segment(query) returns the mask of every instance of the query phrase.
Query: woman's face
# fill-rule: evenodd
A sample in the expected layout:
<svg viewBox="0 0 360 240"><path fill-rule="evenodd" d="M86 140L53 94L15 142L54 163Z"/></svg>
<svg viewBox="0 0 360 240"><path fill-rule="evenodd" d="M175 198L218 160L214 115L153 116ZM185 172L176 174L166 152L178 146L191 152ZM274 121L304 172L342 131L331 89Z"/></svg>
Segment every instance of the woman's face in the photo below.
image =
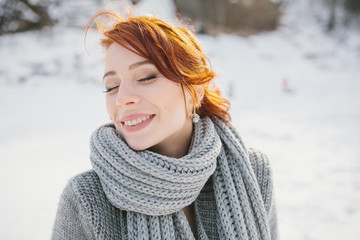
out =
<svg viewBox="0 0 360 240"><path fill-rule="evenodd" d="M105 60L105 66L104 85L107 90L106 97L106 106L109 114L117 129L127 142L129 146L135 150L143 150L149 148L155 152L170 156L176 156L180 154L179 151L186 151L191 140L192 128L192 123L187 117L191 112L192 106L189 93L185 93L185 98L182 90L181 85L166 78L157 70L157 68L146 59L132 52L116 43L113 43L107 50ZM178 149L185 146L185 150Z"/></svg>

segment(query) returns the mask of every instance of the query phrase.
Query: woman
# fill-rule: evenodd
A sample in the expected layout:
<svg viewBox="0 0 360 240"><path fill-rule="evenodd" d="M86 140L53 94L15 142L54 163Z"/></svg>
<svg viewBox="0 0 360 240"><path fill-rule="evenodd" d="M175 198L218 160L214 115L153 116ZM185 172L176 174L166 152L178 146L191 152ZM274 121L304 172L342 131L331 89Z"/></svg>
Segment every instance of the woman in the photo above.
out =
<svg viewBox="0 0 360 240"><path fill-rule="evenodd" d="M105 37L100 44L106 49L104 83L106 95L106 106L112 122L100 127L93 133L90 143L91 150L90 159L94 169L71 178L62 195L51 239L257 239L276 239L277 232L275 204L272 195L272 178L269 164L265 156L251 149L246 149L236 130L230 123L229 102L221 96L213 81L215 74L210 67L194 35L188 29L176 27L153 17L131 17L125 20L117 16L117 23L111 28L106 30L98 24L98 28ZM95 16L101 16L109 12L103 12Z"/></svg>

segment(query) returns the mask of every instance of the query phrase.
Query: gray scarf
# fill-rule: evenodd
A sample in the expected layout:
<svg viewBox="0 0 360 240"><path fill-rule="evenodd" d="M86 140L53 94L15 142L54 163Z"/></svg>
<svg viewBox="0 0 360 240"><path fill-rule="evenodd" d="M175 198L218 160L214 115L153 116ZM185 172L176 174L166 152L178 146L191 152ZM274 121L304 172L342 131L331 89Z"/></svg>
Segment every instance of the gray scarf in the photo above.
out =
<svg viewBox="0 0 360 240"><path fill-rule="evenodd" d="M128 239L195 239L182 209L194 202L208 179L212 174L217 210L217 227L222 239L270 239L270 232L263 200L253 171L248 158L248 154L238 134L234 128L215 118L203 117L201 121L194 125L194 132L192 142L188 154L181 158L171 158L147 150L141 151L135 151L130 148L112 124L105 125L96 130L91 137L91 153L90 158L94 169L99 177L105 193L110 202L116 207L127 212ZM206 235L200 234L199 239L207 239ZM203 233L200 228L198 232Z"/></svg>

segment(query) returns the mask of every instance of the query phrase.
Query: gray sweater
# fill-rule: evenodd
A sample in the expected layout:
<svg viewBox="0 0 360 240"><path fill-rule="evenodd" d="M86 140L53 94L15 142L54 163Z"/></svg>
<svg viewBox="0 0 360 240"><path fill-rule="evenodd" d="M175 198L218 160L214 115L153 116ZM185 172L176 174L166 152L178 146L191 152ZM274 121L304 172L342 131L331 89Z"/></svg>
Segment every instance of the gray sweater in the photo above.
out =
<svg viewBox="0 0 360 240"><path fill-rule="evenodd" d="M81 240L84 239L128 239L127 234L127 229L126 212L115 207L109 202L103 190L99 179L96 173L92 169L76 176L69 181L61 196L56 217L52 235L52 239L67 239ZM222 239L217 229L216 220L216 206L212 178L210 177L195 202L196 222L197 226L201 224L206 233L208 239ZM269 190L272 194L272 175L270 166L266 156L250 149L249 154L251 163L258 182L263 199L268 197ZM275 202L272 198L271 206L267 206L266 210L270 227L272 239L277 239L277 218ZM203 232L197 231L198 239L202 239ZM269 195L273 198L273 194Z"/></svg>

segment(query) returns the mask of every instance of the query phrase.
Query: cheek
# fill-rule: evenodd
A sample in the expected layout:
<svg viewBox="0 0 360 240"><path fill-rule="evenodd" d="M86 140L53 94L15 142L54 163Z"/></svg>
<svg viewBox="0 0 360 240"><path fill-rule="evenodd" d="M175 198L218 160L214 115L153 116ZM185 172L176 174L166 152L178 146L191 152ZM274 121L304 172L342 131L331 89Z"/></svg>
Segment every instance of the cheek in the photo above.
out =
<svg viewBox="0 0 360 240"><path fill-rule="evenodd" d="M107 95L106 98L106 108L109 115L112 121L113 119L114 121L115 109L115 103L112 97Z"/></svg>
<svg viewBox="0 0 360 240"><path fill-rule="evenodd" d="M186 109L183 95L181 93L179 94L171 94L167 99L163 101L163 104L162 109L165 114L165 118L175 123L175 122L179 123L183 122L186 118L187 114L186 113Z"/></svg>

